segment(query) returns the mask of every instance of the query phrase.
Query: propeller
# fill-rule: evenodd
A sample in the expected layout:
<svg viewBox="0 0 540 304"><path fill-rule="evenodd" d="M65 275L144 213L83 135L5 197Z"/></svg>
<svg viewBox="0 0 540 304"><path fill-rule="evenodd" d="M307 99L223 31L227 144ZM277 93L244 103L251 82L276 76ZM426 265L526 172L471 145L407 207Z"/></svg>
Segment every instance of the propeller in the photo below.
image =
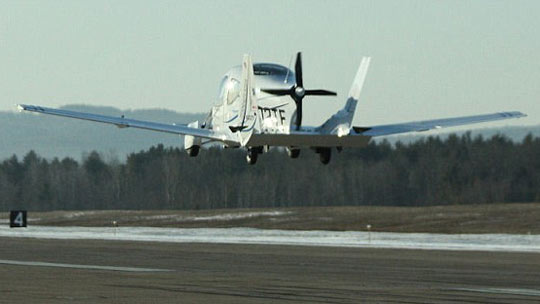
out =
<svg viewBox="0 0 540 304"><path fill-rule="evenodd" d="M296 124L296 130L300 129L302 118L302 102L304 97L309 95L316 96L334 96L338 95L334 92L320 89L310 90L306 90L303 85L302 66L301 56L301 52L298 52L296 57L295 68L295 84L291 87L287 89L261 89L261 91L278 96L282 96L287 95L291 97L295 102L297 108L295 126Z"/></svg>

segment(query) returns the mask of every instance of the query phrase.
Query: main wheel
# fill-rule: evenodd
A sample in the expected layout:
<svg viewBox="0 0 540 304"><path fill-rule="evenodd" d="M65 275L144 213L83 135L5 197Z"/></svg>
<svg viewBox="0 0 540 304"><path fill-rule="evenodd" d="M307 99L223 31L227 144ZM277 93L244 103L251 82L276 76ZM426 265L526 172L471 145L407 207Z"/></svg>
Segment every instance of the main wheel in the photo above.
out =
<svg viewBox="0 0 540 304"><path fill-rule="evenodd" d="M300 149L287 148L287 153L290 158L294 159L298 158L300 153Z"/></svg>
<svg viewBox="0 0 540 304"><path fill-rule="evenodd" d="M189 156L191 157L195 157L199 154L200 148L200 146L195 145L193 146L187 150Z"/></svg>
<svg viewBox="0 0 540 304"><path fill-rule="evenodd" d="M257 149L249 149L246 156L246 160L249 165L253 165L256 163L258 156L259 152L255 150Z"/></svg>
<svg viewBox="0 0 540 304"><path fill-rule="evenodd" d="M331 149L329 148L321 148L319 151L319 153L320 161L325 165L329 163L331 158Z"/></svg>

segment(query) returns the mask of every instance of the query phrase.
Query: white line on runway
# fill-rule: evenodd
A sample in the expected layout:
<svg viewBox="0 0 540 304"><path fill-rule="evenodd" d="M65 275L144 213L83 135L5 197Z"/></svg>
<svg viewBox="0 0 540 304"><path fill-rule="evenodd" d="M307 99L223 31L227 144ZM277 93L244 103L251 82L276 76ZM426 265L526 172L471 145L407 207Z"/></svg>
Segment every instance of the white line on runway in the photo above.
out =
<svg viewBox="0 0 540 304"><path fill-rule="evenodd" d="M502 294L522 295L531 296L540 296L540 290L530 289L507 288L457 288L452 290L475 292L485 293Z"/></svg>
<svg viewBox="0 0 540 304"><path fill-rule="evenodd" d="M131 267L122 267L110 266L90 265L69 264L57 263L51 263L45 262L27 261L5 260L0 260L0 264L14 265L29 266L52 267L81 269L100 270L118 271L131 272L169 272L174 270L164 269L143 268Z"/></svg>
<svg viewBox="0 0 540 304"><path fill-rule="evenodd" d="M24 229L12 229L7 226L0 225L0 237L21 237L45 239L90 239L124 241L144 241L186 243L216 243L239 244L292 245L342 247L365 248L392 248L438 250L479 251L521 252L531 252L540 253L540 235L481 234L461 234L399 233L352 231L301 231L246 228L178 228L134 227L59 227L34 225Z"/></svg>

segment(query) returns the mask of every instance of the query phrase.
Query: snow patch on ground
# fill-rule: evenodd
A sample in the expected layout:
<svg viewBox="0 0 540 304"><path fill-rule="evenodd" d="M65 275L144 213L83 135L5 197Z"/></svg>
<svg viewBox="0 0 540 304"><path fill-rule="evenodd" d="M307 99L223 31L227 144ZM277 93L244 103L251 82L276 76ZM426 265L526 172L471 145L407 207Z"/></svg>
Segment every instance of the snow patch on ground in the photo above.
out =
<svg viewBox="0 0 540 304"><path fill-rule="evenodd" d="M287 215L293 212L275 211L269 211L267 212L253 212L231 213L226 213L217 215L205 216L193 216L171 215L163 215L143 216L139 219L150 220L173 220L179 222L207 221L227 221L243 219L259 217L273 217Z"/></svg>
<svg viewBox="0 0 540 304"><path fill-rule="evenodd" d="M0 226L0 237L24 237L54 239L89 239L135 241L146 241L188 243L217 243L240 244L293 245L340 247L371 248L390 248L440 250L477 251L535 252L540 253L540 235L477 234L463 234L459 235L418 233L397 233L346 231L306 231L245 228L194 228L190 229L180 228L126 227L113 228L101 227L61 227L39 226L34 225L27 228L11 229L5 226Z"/></svg>
<svg viewBox="0 0 540 304"><path fill-rule="evenodd" d="M64 218L68 218L68 219L81 217L83 216L94 215L98 212L92 211L80 211L76 212L71 212L67 213L62 216Z"/></svg>

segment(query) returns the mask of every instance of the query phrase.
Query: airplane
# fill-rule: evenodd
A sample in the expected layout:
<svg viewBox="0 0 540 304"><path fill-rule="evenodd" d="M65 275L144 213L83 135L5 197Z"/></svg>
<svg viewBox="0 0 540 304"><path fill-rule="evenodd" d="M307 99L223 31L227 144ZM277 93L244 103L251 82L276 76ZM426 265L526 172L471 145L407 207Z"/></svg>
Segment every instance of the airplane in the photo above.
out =
<svg viewBox="0 0 540 304"><path fill-rule="evenodd" d="M303 112L303 99L307 96L336 96L336 92L320 89L305 89L303 81L301 52L297 52L294 71L287 67L273 63L253 63L250 55L244 55L242 65L231 68L223 77L219 87L219 94L206 119L202 122L197 121L184 125L145 121L125 118L124 116L116 117L31 105L18 104L19 110L79 119L115 125L120 128L135 128L184 135L184 148L190 156L194 157L199 154L201 146L217 142L228 148L245 148L247 152L246 159L248 164L255 164L259 154L266 152L272 147L285 147L290 158L298 158L302 149L311 149L318 153L322 164L330 163L332 149L340 151L344 148L363 147L374 137L411 132L419 132L455 126L522 117L527 115L517 111L391 124L368 126L352 126L353 118L371 59L363 56L343 108L329 118L320 126L302 126Z"/></svg>

